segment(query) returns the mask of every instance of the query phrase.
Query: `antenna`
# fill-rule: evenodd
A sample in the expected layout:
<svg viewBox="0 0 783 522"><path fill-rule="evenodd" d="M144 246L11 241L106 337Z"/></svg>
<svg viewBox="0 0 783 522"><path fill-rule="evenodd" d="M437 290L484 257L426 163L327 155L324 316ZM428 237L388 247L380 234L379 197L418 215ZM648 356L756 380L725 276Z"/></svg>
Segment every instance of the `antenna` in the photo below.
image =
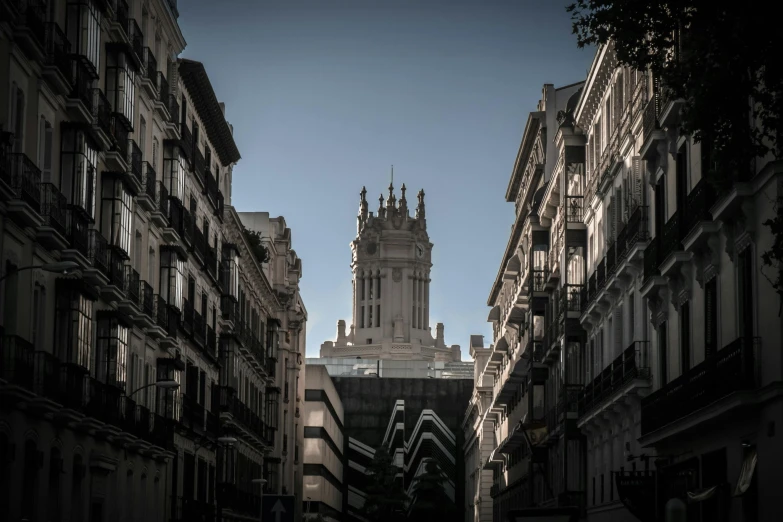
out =
<svg viewBox="0 0 783 522"><path fill-rule="evenodd" d="M391 183L393 186L393 165L391 165Z"/></svg>

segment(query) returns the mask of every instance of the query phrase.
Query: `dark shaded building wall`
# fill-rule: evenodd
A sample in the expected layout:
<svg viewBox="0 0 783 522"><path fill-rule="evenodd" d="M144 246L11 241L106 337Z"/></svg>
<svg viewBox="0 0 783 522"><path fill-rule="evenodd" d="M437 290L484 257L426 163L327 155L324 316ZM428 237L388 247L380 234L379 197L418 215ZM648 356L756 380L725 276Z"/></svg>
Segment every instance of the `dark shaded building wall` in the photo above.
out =
<svg viewBox="0 0 783 522"><path fill-rule="evenodd" d="M373 448L377 448L382 442L391 418L395 402L399 400L405 401L405 426L406 438L410 436L423 409L432 409L455 435L457 451L455 456L457 473L455 479L455 504L461 512L464 505L464 456L462 449L464 438L461 427L462 421L473 391L473 379L376 378L362 377L331 377L344 408L344 436L356 439Z"/></svg>

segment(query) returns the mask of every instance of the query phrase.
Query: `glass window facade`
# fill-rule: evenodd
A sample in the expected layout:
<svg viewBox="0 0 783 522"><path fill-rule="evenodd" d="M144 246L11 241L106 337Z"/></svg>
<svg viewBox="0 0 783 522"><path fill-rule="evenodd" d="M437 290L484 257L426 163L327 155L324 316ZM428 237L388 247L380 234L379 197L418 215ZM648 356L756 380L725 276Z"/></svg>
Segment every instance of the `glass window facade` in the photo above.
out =
<svg viewBox="0 0 783 522"><path fill-rule="evenodd" d="M101 231L111 245L119 248L128 256L131 251L133 208L133 196L126 188L121 178L110 174L105 174L102 179L101 226Z"/></svg>
<svg viewBox="0 0 783 522"><path fill-rule="evenodd" d="M69 204L82 209L94 220L95 214L95 196L97 179L96 170L98 151L81 128L64 125L62 129L61 142L61 162L60 191L65 195Z"/></svg>
<svg viewBox="0 0 783 522"><path fill-rule="evenodd" d="M94 72L99 70L100 66L101 34L101 13L94 1L90 0L71 0L67 3L66 12L66 25L65 32L71 45L72 51L76 54L84 57Z"/></svg>
<svg viewBox="0 0 783 522"><path fill-rule="evenodd" d="M92 349L94 337L93 326L93 311L94 303L90 298L82 294L76 285L71 281L62 280L57 282L56 291L55 314L55 348L58 357L61 361L79 365L89 370L92 356Z"/></svg>
<svg viewBox="0 0 783 522"><path fill-rule="evenodd" d="M132 131L135 111L135 72L129 59L125 52L118 50L112 50L107 54L106 75L106 83L107 97L112 104L115 114L120 114L125 120L125 124L128 129Z"/></svg>
<svg viewBox="0 0 783 522"><path fill-rule="evenodd" d="M185 202L185 194L186 170L184 162L177 147L166 147L164 161L163 181L168 191L170 197L178 198L180 201Z"/></svg>
<svg viewBox="0 0 783 522"><path fill-rule="evenodd" d="M127 367L129 347L129 330L124 324L120 323L117 317L113 315L99 316L97 332L96 360L95 377L100 381L124 390L127 384Z"/></svg>
<svg viewBox="0 0 783 522"><path fill-rule="evenodd" d="M185 286L185 264L184 260L178 252L168 249L163 249L161 252L161 267L160 294L167 303L181 311L183 310L183 306Z"/></svg>

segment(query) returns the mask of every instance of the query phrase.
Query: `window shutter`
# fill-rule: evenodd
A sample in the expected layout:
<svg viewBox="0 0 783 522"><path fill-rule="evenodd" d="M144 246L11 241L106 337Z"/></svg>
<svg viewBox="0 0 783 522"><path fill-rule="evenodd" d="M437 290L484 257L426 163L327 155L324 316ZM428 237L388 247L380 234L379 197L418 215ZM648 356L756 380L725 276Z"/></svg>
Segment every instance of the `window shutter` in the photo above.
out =
<svg viewBox="0 0 783 522"><path fill-rule="evenodd" d="M632 187L633 193L632 198L634 202L634 208L643 204L643 169L641 156L634 156L632 159Z"/></svg>

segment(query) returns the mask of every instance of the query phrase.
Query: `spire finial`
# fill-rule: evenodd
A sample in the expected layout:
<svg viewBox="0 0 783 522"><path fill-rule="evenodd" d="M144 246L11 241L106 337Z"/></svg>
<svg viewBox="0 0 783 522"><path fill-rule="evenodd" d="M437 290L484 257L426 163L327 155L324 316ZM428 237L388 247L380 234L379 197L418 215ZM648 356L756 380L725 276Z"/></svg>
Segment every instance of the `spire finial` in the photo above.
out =
<svg viewBox="0 0 783 522"><path fill-rule="evenodd" d="M391 183L393 186L393 163L391 166Z"/></svg>
<svg viewBox="0 0 783 522"><path fill-rule="evenodd" d="M401 187L401 200L405 200L406 187L404 183L403 183Z"/></svg>
<svg viewBox="0 0 783 522"><path fill-rule="evenodd" d="M364 185L361 192L360 191L361 200L362 202L366 201L366 192L367 194L366 188Z"/></svg>

